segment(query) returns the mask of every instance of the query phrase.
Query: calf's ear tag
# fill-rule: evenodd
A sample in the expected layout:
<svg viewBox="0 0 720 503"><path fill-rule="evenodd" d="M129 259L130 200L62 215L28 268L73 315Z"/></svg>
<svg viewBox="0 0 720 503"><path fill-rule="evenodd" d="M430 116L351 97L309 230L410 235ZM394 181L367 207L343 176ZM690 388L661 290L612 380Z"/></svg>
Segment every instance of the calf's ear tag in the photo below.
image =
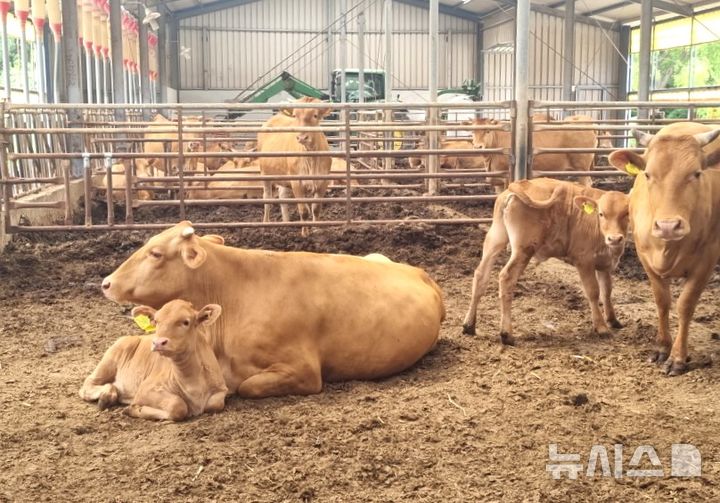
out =
<svg viewBox="0 0 720 503"><path fill-rule="evenodd" d="M155 327L148 316L143 314L139 314L133 318L134 322L146 333L150 333L155 331Z"/></svg>
<svg viewBox="0 0 720 503"><path fill-rule="evenodd" d="M595 211L595 207L591 204L587 202L584 202L582 206L582 208L585 213L589 215L593 213Z"/></svg>
<svg viewBox="0 0 720 503"><path fill-rule="evenodd" d="M634 164L630 162L629 162L625 165L625 169L627 173L633 176L637 176L641 171L639 167Z"/></svg>

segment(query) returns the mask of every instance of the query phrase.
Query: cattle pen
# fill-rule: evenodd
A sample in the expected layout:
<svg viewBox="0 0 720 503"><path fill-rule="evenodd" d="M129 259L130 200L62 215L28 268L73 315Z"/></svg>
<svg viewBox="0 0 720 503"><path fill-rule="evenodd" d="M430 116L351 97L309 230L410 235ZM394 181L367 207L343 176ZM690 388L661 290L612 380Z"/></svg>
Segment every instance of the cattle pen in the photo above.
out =
<svg viewBox="0 0 720 503"><path fill-rule="evenodd" d="M720 175L720 0L51 0L6 0L0 11L0 502L461 503L720 502Z"/></svg>
<svg viewBox="0 0 720 503"><path fill-rule="evenodd" d="M384 121L384 112L375 120L357 120L358 112L370 110L393 113L411 108L424 108L429 117L434 109L442 115L468 105L438 104L347 104L334 106L341 118L315 127L265 127L257 120L226 120L231 111L266 113L277 109L277 105L219 104L163 105L138 105L131 109L116 105L2 105L4 121L1 128L2 191L5 213L4 230L8 233L62 230L108 230L161 229L167 224L141 220L144 208L173 208L178 219L186 219L190 208L228 206L247 208L266 204L319 203L343 208L332 216L305 223L297 221L256 221L252 219L196 221L197 228L332 226L399 223L406 220L381 215L371 219L357 215L357 207L403 203L419 206L493 201L492 181L550 176L572 179L588 175L593 178L617 180L623 176L602 160L615 148L626 146L632 141L631 128L653 133L672 121L661 117L664 109L686 109L692 118L698 109L720 106L718 102L531 102L529 109L530 132L524 143L530 155L525 172L488 171L488 161L484 169L454 169L438 162L441 157L507 157L514 165L516 144L493 148L443 149L439 144L451 134L470 143L475 130L504 131L516 139L516 110L514 102L478 103L475 116L505 119L491 126L448 120L428 124L404 120ZM308 151L291 155L332 157L344 161L345 168L325 174L305 175L264 175L257 170L258 158L290 156L290 152L260 152L242 147L253 143L258 131L281 132L319 131L329 135L331 150L322 152ZM325 180L332 190L323 197L262 199L262 182ZM587 147L533 147L532 138L539 131L601 132L609 143ZM582 153L595 155L590 171L532 170L534 157L551 154L571 155ZM225 182L231 189L234 182L250 183L255 191L244 191L237 197L214 198L210 189L203 198L192 197L193 188L207 188L209 182ZM458 211L435 216L412 217L415 223L470 224L489 222L488 217L469 218ZM252 168L242 172L207 169L197 161L243 159ZM50 209L62 215L56 222L28 226L23 211ZM100 193L114 193L114 197L102 197L107 206L101 221L88 203ZM155 158L157 167L151 172L137 172L136 160ZM161 110L175 119L161 125L145 119ZM208 144L224 142L237 146L227 151L205 151ZM438 148L422 147L418 134L434 137ZM149 142L164 144L165 151L149 154L143 148ZM427 158L420 166L407 166L408 156ZM80 120L68 120L68 110L82 110ZM569 122L561 119L582 113L585 122ZM548 121L532 120L535 113L558 118ZM198 151L187 151L187 143L202 144ZM181 146L177 152L167 151L172 140ZM129 165L120 175L115 169L118 162ZM142 190L153 196L148 200L137 199ZM319 108L324 105L303 104L297 108ZM52 193L49 201L37 196ZM85 201L81 211L77 203L81 198ZM168 137L158 143L157 135ZM644 113L649 119L636 118Z"/></svg>

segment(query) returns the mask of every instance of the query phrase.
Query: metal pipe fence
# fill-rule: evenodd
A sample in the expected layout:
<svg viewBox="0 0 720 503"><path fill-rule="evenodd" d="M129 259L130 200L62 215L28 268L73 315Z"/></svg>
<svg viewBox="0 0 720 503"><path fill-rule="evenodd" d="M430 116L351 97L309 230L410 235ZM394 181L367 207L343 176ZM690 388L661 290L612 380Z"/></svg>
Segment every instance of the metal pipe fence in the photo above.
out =
<svg viewBox="0 0 720 503"><path fill-rule="evenodd" d="M456 110L469 108L467 103L396 103L330 104L334 112L344 112L313 127L295 124L267 127L250 112L281 113L283 109L326 109L329 104L231 104L79 105L0 104L0 192L5 213L41 208L62 210L58 225L30 226L5 218L6 231L11 233L56 230L162 229L172 222L158 223L158 219L192 219L198 227L238 228L323 226L400 223L471 224L487 222L495 192L508 184L515 158L516 112L514 101L473 103L474 123L446 119ZM651 133L674 121L662 112L684 110L696 120L704 108L720 107L719 102L529 102L529 133L526 140L528 177L545 176L572 179L583 177L620 179L623 175L608 166L602 157L618 147L633 147L630 130L636 127ZM295 150L291 141L285 148L270 151L257 145L257 134L325 134L331 150ZM326 211L313 221L263 221L261 207L282 205L324 205ZM537 134L592 131L606 143L589 145L548 145L536 141ZM571 156L590 153L595 157L587 171L552 165L533 169L545 155ZM271 163L290 163L303 167L293 175L260 168ZM50 190L61 192L60 200L26 199L27 195ZM314 171L307 167L330 157L331 171ZM409 117L419 111L438 118L433 124ZM280 186L279 197L263 198L265 186ZM81 121L68 121L67 110L80 109ZM84 209L74 212L74 193L82 195ZM438 148L428 148L427 136L439 133ZM81 139L82 151L69 151L72 137ZM567 121L572 115L586 115L585 123ZM231 112L248 113L248 118L227 119ZM145 112L163 113L150 121L142 119ZM289 192L285 187L294 185L314 190ZM118 109L126 112L123 121L114 121ZM218 207L230 208L232 213L218 213ZM718 124L720 119L709 118L703 122ZM489 132L496 143L484 142ZM489 124L488 118L503 119ZM549 118L534 117L540 112Z"/></svg>

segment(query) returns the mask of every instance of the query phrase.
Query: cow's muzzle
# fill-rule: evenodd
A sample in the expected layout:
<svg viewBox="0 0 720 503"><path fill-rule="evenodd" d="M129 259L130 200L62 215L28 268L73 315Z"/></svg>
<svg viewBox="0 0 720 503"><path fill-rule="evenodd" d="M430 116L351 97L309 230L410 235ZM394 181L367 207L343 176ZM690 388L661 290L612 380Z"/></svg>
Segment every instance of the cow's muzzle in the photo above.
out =
<svg viewBox="0 0 720 503"><path fill-rule="evenodd" d="M157 337L152 340L152 346L151 350L155 352L161 352L167 349L167 345L169 341L169 339L164 337Z"/></svg>
<svg viewBox="0 0 720 503"><path fill-rule="evenodd" d="M611 247L615 247L622 246L624 243L625 237L621 234L613 234L611 235L606 235L605 239L606 245L610 246Z"/></svg>
<svg viewBox="0 0 720 503"><path fill-rule="evenodd" d="M301 133L296 136L297 142L306 147L310 147L310 135L307 133Z"/></svg>
<svg viewBox="0 0 720 503"><path fill-rule="evenodd" d="M674 218L670 219L658 219L653 222L652 235L657 238L667 241L673 241L683 239L689 232L689 225L683 218Z"/></svg>

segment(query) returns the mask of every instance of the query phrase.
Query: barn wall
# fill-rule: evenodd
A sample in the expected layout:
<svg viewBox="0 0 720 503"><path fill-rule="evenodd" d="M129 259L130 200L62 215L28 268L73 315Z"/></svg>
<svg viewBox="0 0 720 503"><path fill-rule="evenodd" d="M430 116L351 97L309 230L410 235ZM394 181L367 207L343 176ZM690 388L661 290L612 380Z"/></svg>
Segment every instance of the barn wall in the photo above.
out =
<svg viewBox="0 0 720 503"><path fill-rule="evenodd" d="M191 59L179 58L181 101L187 96L199 96L198 90L242 91L256 88L277 76L284 70L318 88L327 89L330 69L339 67L339 22L335 25L332 35L328 37L326 28L339 14L336 0L265 0L181 20L179 32L179 45L190 48ZM400 90L425 88L428 84L428 10L395 2L393 9L394 30L393 87ZM464 80L475 76L476 44L475 23L459 18L441 14L439 18L440 31L439 64L439 85L443 87L460 86ZM348 0L348 34L347 67L358 67L357 13L365 6L365 68L384 68L383 2L376 0Z"/></svg>
<svg viewBox="0 0 720 503"><path fill-rule="evenodd" d="M575 31L574 82L576 86L576 99L580 101L617 99L619 56L614 48L619 42L618 31L607 31L600 27L576 22ZM563 17L532 11L530 21L529 59L530 98L537 100L562 100L563 60L562 56L564 24ZM483 35L483 54L485 99L489 101L513 99L514 58L514 22L511 16L502 13L486 20Z"/></svg>

